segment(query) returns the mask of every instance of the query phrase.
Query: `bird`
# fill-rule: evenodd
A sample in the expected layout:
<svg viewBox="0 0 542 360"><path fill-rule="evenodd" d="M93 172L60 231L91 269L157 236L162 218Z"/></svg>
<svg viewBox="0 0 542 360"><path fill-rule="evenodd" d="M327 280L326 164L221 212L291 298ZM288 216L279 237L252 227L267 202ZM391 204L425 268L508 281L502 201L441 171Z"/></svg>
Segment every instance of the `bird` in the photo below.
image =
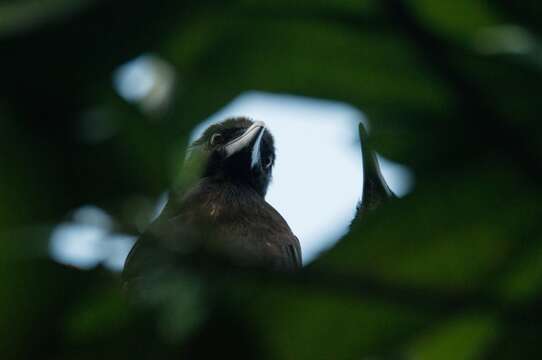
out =
<svg viewBox="0 0 542 360"><path fill-rule="evenodd" d="M172 267L176 256L197 249L225 258L237 265L246 266L256 266L279 271L293 271L302 267L302 257L300 243L283 217L265 199L276 158L273 137L264 122L252 120L246 117L233 117L208 127L201 136L189 147L184 169L193 169L196 162L200 167L195 180L185 191L173 191L163 211L135 243L125 262L123 277L125 285L149 272Z"/></svg>

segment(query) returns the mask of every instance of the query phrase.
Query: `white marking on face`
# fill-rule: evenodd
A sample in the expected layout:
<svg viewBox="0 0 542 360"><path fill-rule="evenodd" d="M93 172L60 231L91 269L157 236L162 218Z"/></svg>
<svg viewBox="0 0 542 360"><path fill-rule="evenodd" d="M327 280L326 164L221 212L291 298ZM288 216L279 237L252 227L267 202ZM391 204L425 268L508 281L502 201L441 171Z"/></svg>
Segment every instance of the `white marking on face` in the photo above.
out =
<svg viewBox="0 0 542 360"><path fill-rule="evenodd" d="M260 159L260 146L263 135L265 131L265 129L263 129L258 136L252 150L251 159L251 168L254 168L258 163Z"/></svg>

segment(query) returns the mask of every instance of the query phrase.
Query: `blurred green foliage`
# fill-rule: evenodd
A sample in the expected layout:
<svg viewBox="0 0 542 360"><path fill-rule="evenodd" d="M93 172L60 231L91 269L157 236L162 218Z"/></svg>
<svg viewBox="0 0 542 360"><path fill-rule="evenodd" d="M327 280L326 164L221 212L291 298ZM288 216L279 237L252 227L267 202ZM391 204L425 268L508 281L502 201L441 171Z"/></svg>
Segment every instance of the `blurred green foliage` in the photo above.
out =
<svg viewBox="0 0 542 360"><path fill-rule="evenodd" d="M203 358L220 355L265 359L480 359L538 358L541 325L542 246L539 228L542 174L539 96L542 81L541 22L542 5L537 2L464 0L260 1L80 1L0 1L0 348L3 358ZM125 300L118 276L100 267L86 272L54 263L46 254L50 229L78 206L94 203L112 213L120 230L137 234L136 210L176 181L191 127L246 89L293 93L348 102L362 109L370 120L374 143L381 154L412 166L418 178L415 192L354 223L351 230L338 245L297 275L255 273L211 265L201 268L183 267L155 285L144 308ZM156 53L174 68L176 81L171 101L160 111L149 113L117 96L111 84L115 68L143 53Z"/></svg>

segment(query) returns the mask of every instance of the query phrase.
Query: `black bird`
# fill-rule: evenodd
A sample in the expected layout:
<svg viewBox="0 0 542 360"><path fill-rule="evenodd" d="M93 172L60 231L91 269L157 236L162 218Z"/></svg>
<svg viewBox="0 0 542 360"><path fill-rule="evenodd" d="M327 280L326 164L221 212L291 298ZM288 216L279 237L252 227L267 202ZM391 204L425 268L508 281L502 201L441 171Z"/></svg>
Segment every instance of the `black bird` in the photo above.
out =
<svg viewBox="0 0 542 360"><path fill-rule="evenodd" d="M212 254L227 258L237 264L261 266L278 270L296 270L302 265L300 244L284 219L265 199L275 160L274 140L264 123L241 117L229 119L209 127L199 139L190 147L187 159L188 168L194 161L202 165L200 175L194 184L181 194L173 193L162 213L134 245L125 263L124 280L129 282L142 276L147 272L162 269L170 264L177 254L182 254L191 249L198 248Z"/></svg>

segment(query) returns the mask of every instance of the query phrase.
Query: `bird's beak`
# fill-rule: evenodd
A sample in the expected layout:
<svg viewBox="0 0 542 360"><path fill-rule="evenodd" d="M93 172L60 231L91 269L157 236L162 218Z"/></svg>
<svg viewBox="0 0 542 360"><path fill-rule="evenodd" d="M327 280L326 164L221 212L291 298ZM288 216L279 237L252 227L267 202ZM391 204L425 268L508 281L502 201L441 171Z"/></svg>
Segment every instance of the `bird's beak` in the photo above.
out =
<svg viewBox="0 0 542 360"><path fill-rule="evenodd" d="M225 154L226 159L244 149L251 149L251 168L253 168L260 163L260 146L263 135L265 131L265 123L261 121L255 121L242 135L232 140L224 146Z"/></svg>

